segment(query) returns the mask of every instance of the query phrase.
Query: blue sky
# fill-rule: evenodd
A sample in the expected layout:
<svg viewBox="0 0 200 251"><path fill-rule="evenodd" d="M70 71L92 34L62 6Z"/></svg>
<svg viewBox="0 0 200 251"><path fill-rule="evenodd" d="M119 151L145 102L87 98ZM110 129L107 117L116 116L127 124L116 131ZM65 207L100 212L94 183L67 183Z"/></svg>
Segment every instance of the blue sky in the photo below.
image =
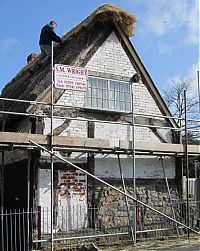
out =
<svg viewBox="0 0 200 251"><path fill-rule="evenodd" d="M197 86L196 72L199 67L199 0L193 0L122 0L110 1L108 1L122 8L135 15L137 20L135 35L130 39L152 78L159 89L165 88L169 85L170 81L174 79L192 77L195 89ZM38 0L30 1L20 0L16 1L10 0L0 2L1 17L2 23L0 35L0 91L16 74L26 63L27 56L32 52L39 52L38 40L41 27L53 19L57 20L58 26L56 30L57 35L61 35L73 27L85 18L95 9L106 2L98 0L75 0L71 1L63 0Z"/></svg>

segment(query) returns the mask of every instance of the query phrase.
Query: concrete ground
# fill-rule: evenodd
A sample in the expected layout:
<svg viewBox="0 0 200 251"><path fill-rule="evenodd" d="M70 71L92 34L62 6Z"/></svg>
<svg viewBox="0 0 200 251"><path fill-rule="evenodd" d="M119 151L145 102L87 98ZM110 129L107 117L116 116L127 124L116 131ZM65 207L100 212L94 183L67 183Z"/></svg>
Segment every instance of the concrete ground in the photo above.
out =
<svg viewBox="0 0 200 251"><path fill-rule="evenodd" d="M135 246L134 247L130 245L118 247L117 246L108 248L100 248L101 251L144 251L148 250L155 251L200 251L200 236L194 236L196 237L191 237L188 241L187 237L183 237L170 239L162 240L164 241L155 240L140 242Z"/></svg>

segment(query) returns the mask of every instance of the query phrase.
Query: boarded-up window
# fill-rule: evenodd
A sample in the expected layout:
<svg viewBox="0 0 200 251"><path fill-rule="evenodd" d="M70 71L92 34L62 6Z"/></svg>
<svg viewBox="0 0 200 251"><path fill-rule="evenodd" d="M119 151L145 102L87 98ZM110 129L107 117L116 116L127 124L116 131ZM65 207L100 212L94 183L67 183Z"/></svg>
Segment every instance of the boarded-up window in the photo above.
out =
<svg viewBox="0 0 200 251"><path fill-rule="evenodd" d="M114 111L118 111L127 112L131 111L131 102L130 83L121 81L107 79L94 77L89 77L88 80L88 90L86 94L85 105L85 107L90 108Z"/></svg>

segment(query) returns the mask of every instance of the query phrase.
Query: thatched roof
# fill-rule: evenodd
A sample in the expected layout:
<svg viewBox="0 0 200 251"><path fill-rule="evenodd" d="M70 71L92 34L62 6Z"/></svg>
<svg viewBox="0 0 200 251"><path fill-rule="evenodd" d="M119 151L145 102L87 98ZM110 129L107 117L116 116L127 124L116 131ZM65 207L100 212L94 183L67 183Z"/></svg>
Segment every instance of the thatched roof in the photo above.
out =
<svg viewBox="0 0 200 251"><path fill-rule="evenodd" d="M97 9L89 16L79 24L70 31L63 36L62 38L63 44L65 44L71 39L75 38L80 31L84 29L86 30L90 30L96 23L101 23L105 25L106 24L111 23L119 25L124 32L128 37L132 36L134 32L134 26L136 21L136 17L132 15L120 8L119 8L112 4L106 4L101 6ZM4 88L2 92L2 96L10 96L10 92L18 85L18 80L25 78L26 78L30 68L38 61L36 60L40 60L41 56L39 55L34 61L24 67ZM60 49L56 44L55 46L55 50L59 50Z"/></svg>
<svg viewBox="0 0 200 251"><path fill-rule="evenodd" d="M72 30L71 29L71 33L76 32L78 32L81 27L82 29L82 26L88 27L92 26L95 22L100 22L105 23L109 21L110 21L119 25L124 32L128 37L131 37L134 33L134 26L136 22L136 18L135 16L112 4L106 4L101 6L97 9L89 16ZM65 39L65 36L62 38Z"/></svg>
<svg viewBox="0 0 200 251"><path fill-rule="evenodd" d="M98 49L112 32L115 31L119 37L124 47L137 68L139 72L163 113L170 116L171 115L168 109L159 93L145 68L130 41L129 38L134 32L134 27L136 20L134 16L119 8L111 4L107 4L100 7L92 13L92 14L62 37L63 43L62 47L56 45L54 48L54 64L55 63L84 67ZM40 54L36 59L21 70L11 82L6 85L2 92L2 97L6 97L19 99L44 101L45 102L50 102L51 72L50 67L50 63L46 64L43 68L39 69L35 74L31 75L29 73L30 68L34 66L41 58ZM5 109L23 112L32 112L37 106L33 105L33 107L28 104L11 103L7 104ZM57 88L54 92L54 98L56 102L64 91Z"/></svg>

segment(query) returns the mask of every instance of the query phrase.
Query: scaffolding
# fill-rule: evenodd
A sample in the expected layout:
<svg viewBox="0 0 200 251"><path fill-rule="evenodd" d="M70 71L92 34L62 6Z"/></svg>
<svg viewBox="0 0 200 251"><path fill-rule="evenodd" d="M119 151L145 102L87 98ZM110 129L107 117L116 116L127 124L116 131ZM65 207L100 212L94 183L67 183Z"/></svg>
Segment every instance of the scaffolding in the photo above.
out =
<svg viewBox="0 0 200 251"><path fill-rule="evenodd" d="M72 106L60 105L56 104L54 100L54 77L53 42L52 45L51 70L51 103L7 98L0 97L0 101L15 102L25 103L34 106L45 106L50 107L50 115L46 114L37 114L29 112L0 111L3 116L12 115L28 117L49 118L51 123L49 136L26 133L12 133L4 132L4 128L2 128L0 143L2 154L1 174L2 178L1 187L2 194L1 199L1 215L3 218L4 212L4 186L3 182L4 170L4 149L38 149L44 151L50 155L51 171L51 234L49 239L41 240L33 240L34 243L50 242L51 246L51 251L54 250L54 244L57 242L70 239L72 237L60 238L54 238L54 160L57 159L75 168L103 184L111 188L124 196L127 212L132 240L133 244L136 244L137 238L137 234L145 231L137 230L136 215L136 205L139 204L151 210L161 216L174 223L176 228L177 236L179 236L179 227L187 228L188 238L190 237L190 232L200 234L198 231L190 227L189 202L189 171L188 156L200 156L200 151L199 146L189 146L187 138L188 132L200 132L200 130L193 128L187 128L187 121L200 122L200 118L196 120L187 118L186 104L185 107L185 118L179 117L151 114L135 113L134 108L134 103L133 82L131 91L132 101L132 110L130 114L131 122L108 121L104 120L81 118L72 118L68 116L58 116L54 114L54 107L65 109L72 108ZM161 212L136 198L136 167L135 158L136 154L145 155L151 155L160 156L163 173L167 188L172 211L171 217ZM113 148L109 146L109 141L103 140L72 138L67 138L63 136L56 136L53 132L53 124L55 119L68 119L71 121L97 122L105 124L129 125L132 129L132 141L126 142L121 141L121 146ZM83 169L62 157L59 156L54 152L62 149L70 151L84 153L116 155L117 156L122 186L122 190L114 186ZM183 224L176 219L171 199L170 191L163 162L163 156L185 156L185 162L187 173L187 223ZM161 143L149 146L143 145L138 146L135 137L135 127L142 127L154 129L165 129L181 133L184 129L186 137L185 145L179 144L173 144ZM133 177L133 196L127 192L124 180L123 172L120 160L120 155L128 155L132 156ZM175 119L179 121L185 121L185 128L176 128L169 126L150 125L150 124L135 123L135 116L146 118ZM27 189L28 193L27 206L27 211L30 212L30 162L28 162L27 175ZM128 198L134 202L134 207L133 222L131 222L131 218L128 206ZM29 218L28 220L27 233L27 244L29 247L30 235ZM146 232L151 231L162 231L166 228L155 230L146 230ZM73 239L85 239L80 236ZM186 103L186 94L184 91L185 105ZM95 235L95 237L107 235ZM80 108L73 105L73 108ZM2 234L4 229L2 228Z"/></svg>

